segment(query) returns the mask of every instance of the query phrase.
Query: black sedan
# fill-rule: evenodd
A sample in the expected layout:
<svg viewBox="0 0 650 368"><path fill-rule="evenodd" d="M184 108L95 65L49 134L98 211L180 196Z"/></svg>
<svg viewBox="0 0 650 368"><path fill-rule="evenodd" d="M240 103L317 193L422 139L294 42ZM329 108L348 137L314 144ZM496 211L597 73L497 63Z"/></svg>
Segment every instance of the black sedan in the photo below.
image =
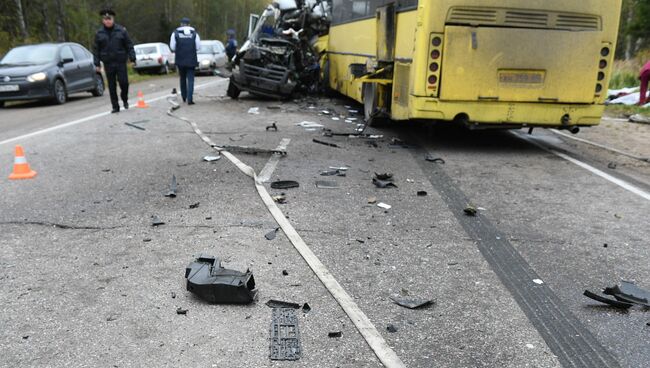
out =
<svg viewBox="0 0 650 368"><path fill-rule="evenodd" d="M104 91L104 84L102 75L95 70L92 54L84 47L75 43L48 43L35 45L19 46L9 51L0 61L0 107L4 106L5 101L45 99L51 100L58 104L66 103L69 94L80 92L90 92L94 96L102 96Z"/></svg>

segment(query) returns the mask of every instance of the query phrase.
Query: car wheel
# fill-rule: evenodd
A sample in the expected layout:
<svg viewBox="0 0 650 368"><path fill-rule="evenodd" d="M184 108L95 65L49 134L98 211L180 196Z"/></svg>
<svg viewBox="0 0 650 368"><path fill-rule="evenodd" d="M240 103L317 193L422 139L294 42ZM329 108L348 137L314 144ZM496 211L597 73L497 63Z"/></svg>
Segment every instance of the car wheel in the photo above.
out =
<svg viewBox="0 0 650 368"><path fill-rule="evenodd" d="M169 72L169 66L170 65L166 64L162 67L161 68L160 73L165 75L169 74L170 70Z"/></svg>
<svg viewBox="0 0 650 368"><path fill-rule="evenodd" d="M234 81L230 80L229 83L227 91L227 95L231 98L234 99L238 99L239 95L240 95L241 91L233 82Z"/></svg>
<svg viewBox="0 0 650 368"><path fill-rule="evenodd" d="M56 104L64 104L67 100L67 94L65 86L62 80L60 79L56 79L54 85L53 90L53 94L54 100Z"/></svg>
<svg viewBox="0 0 650 368"><path fill-rule="evenodd" d="M98 97L102 96L104 92L104 81L102 76L97 74L95 76L95 87L91 92L93 96Z"/></svg>
<svg viewBox="0 0 650 368"><path fill-rule="evenodd" d="M138 75L142 75L145 73L141 70L137 70L136 72Z"/></svg>

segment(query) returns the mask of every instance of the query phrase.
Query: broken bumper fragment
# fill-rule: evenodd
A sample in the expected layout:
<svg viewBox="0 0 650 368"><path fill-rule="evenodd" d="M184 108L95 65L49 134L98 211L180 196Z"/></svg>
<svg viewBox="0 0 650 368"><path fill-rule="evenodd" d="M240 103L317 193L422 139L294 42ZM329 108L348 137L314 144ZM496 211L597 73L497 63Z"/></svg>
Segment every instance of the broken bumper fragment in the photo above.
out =
<svg viewBox="0 0 650 368"><path fill-rule="evenodd" d="M226 269L221 266L221 262L218 258L207 255L200 255L196 260L190 263L186 269L185 276L187 280L187 290L195 294L199 297L211 303L220 304L246 304L254 302L257 292L253 275L251 271L242 272Z"/></svg>

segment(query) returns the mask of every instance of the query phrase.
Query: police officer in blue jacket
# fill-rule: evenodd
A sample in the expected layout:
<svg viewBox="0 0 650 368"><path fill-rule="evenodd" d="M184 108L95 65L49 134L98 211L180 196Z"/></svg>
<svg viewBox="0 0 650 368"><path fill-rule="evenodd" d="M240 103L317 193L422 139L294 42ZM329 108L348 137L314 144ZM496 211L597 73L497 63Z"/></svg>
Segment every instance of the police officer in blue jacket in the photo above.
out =
<svg viewBox="0 0 650 368"><path fill-rule="evenodd" d="M170 49L175 52L175 63L179 72L180 80L180 88L183 101L190 105L194 104L193 99L194 81L195 69L198 65L197 51L201 48L200 37L194 28L190 26L190 20L185 17L181 19L181 26L176 29L172 34L170 40Z"/></svg>
<svg viewBox="0 0 650 368"><path fill-rule="evenodd" d="M135 51L131 40L125 28L114 22L115 12L110 9L105 9L100 12L103 26L96 32L93 50L94 62L97 71L101 73L101 66L100 62L103 62L109 89L112 106L112 113L116 113L120 111L119 100L118 102L116 79L119 83L121 92L120 96L123 102L125 110L129 108L128 99L128 92L129 86L126 63L129 60L134 63L136 59Z"/></svg>

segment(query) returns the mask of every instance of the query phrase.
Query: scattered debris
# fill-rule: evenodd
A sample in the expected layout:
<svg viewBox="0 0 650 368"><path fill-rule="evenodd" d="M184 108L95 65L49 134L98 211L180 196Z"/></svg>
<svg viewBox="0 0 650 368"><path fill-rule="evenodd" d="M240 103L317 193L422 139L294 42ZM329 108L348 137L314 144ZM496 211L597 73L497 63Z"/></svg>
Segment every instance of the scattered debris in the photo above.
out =
<svg viewBox="0 0 650 368"><path fill-rule="evenodd" d="M187 280L187 290L195 294L199 297L211 303L224 304L247 304L253 302L256 296L257 292L253 275L251 271L241 272L223 268L220 260L216 257L202 254L197 257L195 261L191 262L186 269L185 276Z"/></svg>
<svg viewBox="0 0 650 368"><path fill-rule="evenodd" d="M320 173L321 176L332 176L336 175L337 176L344 177L347 175L347 171L345 170L330 168L330 169L322 171Z"/></svg>
<svg viewBox="0 0 650 368"><path fill-rule="evenodd" d="M100 171L105 172L107 173L112 171L111 170L110 168L109 168L107 169L103 169Z"/></svg>
<svg viewBox="0 0 650 368"><path fill-rule="evenodd" d="M169 191L164 195L165 197L174 198L176 197L177 193L177 181L175 175L173 175L172 178Z"/></svg>
<svg viewBox="0 0 650 368"><path fill-rule="evenodd" d="M385 173L379 174L380 173L375 173L375 178L379 180L390 181L394 180L393 179L393 174L389 173Z"/></svg>
<svg viewBox="0 0 650 368"><path fill-rule="evenodd" d="M298 309L300 308L300 304L290 302L282 301L272 299L270 300L269 300L265 303L268 307L273 308L287 308Z"/></svg>
<svg viewBox="0 0 650 368"><path fill-rule="evenodd" d="M340 187L339 186L336 182L332 181L324 181L320 180L322 181L316 181L315 184L317 188L322 189L337 189Z"/></svg>
<svg viewBox="0 0 650 368"><path fill-rule="evenodd" d="M105 320L109 322L114 321L118 319L118 315L114 314L109 315Z"/></svg>
<svg viewBox="0 0 650 368"><path fill-rule="evenodd" d="M534 279L533 282L539 285L542 285L544 283L543 280L539 279Z"/></svg>
<svg viewBox="0 0 650 368"><path fill-rule="evenodd" d="M609 162L608 164L608 168L613 170L617 168L617 164L614 162Z"/></svg>
<svg viewBox="0 0 650 368"><path fill-rule="evenodd" d="M221 156L220 156L206 155L208 156L204 156L203 159L204 161L209 162L217 161L217 160L221 159Z"/></svg>
<svg viewBox="0 0 650 368"><path fill-rule="evenodd" d="M389 333L394 333L398 331L397 327L396 326L392 324L388 324L387 328L386 328Z"/></svg>
<svg viewBox="0 0 650 368"><path fill-rule="evenodd" d="M338 338L342 337L342 331L336 331L334 332L329 332L328 335L329 338Z"/></svg>
<svg viewBox="0 0 650 368"><path fill-rule="evenodd" d="M178 309L177 307L176 313L179 315L187 315L188 309L184 309L180 307Z"/></svg>
<svg viewBox="0 0 650 368"><path fill-rule="evenodd" d="M299 183L295 181L276 181L270 184L271 188L276 189L284 189L297 188L299 187Z"/></svg>
<svg viewBox="0 0 650 368"><path fill-rule="evenodd" d="M429 194L425 191L418 191L417 194L417 196L426 196Z"/></svg>
<svg viewBox="0 0 650 368"><path fill-rule="evenodd" d="M286 202L286 197L284 193L283 193L279 195L272 196L272 199L277 203L281 204L285 204Z"/></svg>
<svg viewBox="0 0 650 368"><path fill-rule="evenodd" d="M143 239L143 242L150 242L153 240L150 238L147 238Z"/></svg>
<svg viewBox="0 0 650 368"><path fill-rule="evenodd" d="M251 107L250 109L249 107L248 114L253 114L257 115L260 114L259 109L259 107Z"/></svg>
<svg viewBox="0 0 650 368"><path fill-rule="evenodd" d="M300 360L301 354L300 335L299 330L298 319L294 309L286 308L274 308L272 311L272 320L270 328L270 360Z"/></svg>
<svg viewBox="0 0 650 368"><path fill-rule="evenodd" d="M165 224L158 216L154 215L151 217L152 221L152 226L155 227L160 226Z"/></svg>
<svg viewBox="0 0 650 368"><path fill-rule="evenodd" d="M637 305L645 307L650 307L650 292L640 288L633 283L628 281L621 281L621 284L612 287L608 287L603 290L603 294L613 296L615 300L600 296L585 289L584 295L590 298L610 305L619 308L629 308L633 305Z"/></svg>
<svg viewBox="0 0 650 368"><path fill-rule="evenodd" d="M145 131L146 129L143 127L141 127L132 123L125 122L124 124L130 127L135 128L139 130Z"/></svg>
<svg viewBox="0 0 650 368"><path fill-rule="evenodd" d="M171 298L174 299L176 298L176 293L175 292L171 292Z"/></svg>
<svg viewBox="0 0 650 368"><path fill-rule="evenodd" d="M392 149L399 148L410 149L415 147L409 144L408 144L397 138L392 138L391 141L391 143L387 146Z"/></svg>
<svg viewBox="0 0 650 368"><path fill-rule="evenodd" d="M277 154L283 156L287 154L286 150L276 148L272 149L268 149L255 147L242 146L224 145L216 145L212 147L233 153L254 154L252 155L263 154Z"/></svg>
<svg viewBox="0 0 650 368"><path fill-rule="evenodd" d="M445 164L445 160L439 157L434 156L430 153L427 153L425 157L425 160L431 162L442 164Z"/></svg>
<svg viewBox="0 0 650 368"><path fill-rule="evenodd" d="M279 110L283 107L282 106L276 105L270 105L266 107L267 109L272 110Z"/></svg>
<svg viewBox="0 0 650 368"><path fill-rule="evenodd" d="M629 121L632 122L637 123L650 124L650 117L640 114L634 114L629 117ZM644 106L646 107L650 107L650 106Z"/></svg>
<svg viewBox="0 0 650 368"><path fill-rule="evenodd" d="M282 275L284 276L288 276L289 274L287 270L282 270Z"/></svg>
<svg viewBox="0 0 650 368"><path fill-rule="evenodd" d="M278 130L277 126L275 122L272 123L272 124L266 127L266 131L273 130L277 132Z"/></svg>
<svg viewBox="0 0 650 368"><path fill-rule="evenodd" d="M380 180L376 178L373 178L372 181L375 186L379 188L391 188L389 187L397 188L397 185L395 184L391 181L384 180Z"/></svg>
<svg viewBox="0 0 650 368"><path fill-rule="evenodd" d="M272 240L276 238L277 233L279 230L279 228L277 228L268 233L264 235L267 240Z"/></svg>
<svg viewBox="0 0 650 368"><path fill-rule="evenodd" d="M200 202L195 202L197 203L191 204L189 205L189 209L195 209L199 207L200 206Z"/></svg>
<svg viewBox="0 0 650 368"><path fill-rule="evenodd" d="M300 126L304 128L322 128L325 126L323 125L318 123L312 122L304 121L295 125Z"/></svg>
<svg viewBox="0 0 650 368"><path fill-rule="evenodd" d="M407 298L396 294L389 297L395 303L403 307L411 309L415 309L430 305L434 303L433 300L429 299Z"/></svg>
<svg viewBox="0 0 650 368"><path fill-rule="evenodd" d="M477 210L476 208L472 206L468 206L463 210L466 215L469 216L476 216L477 212Z"/></svg>
<svg viewBox="0 0 650 368"><path fill-rule="evenodd" d="M317 139L313 139L313 142L316 143L324 145L331 147L338 148L340 148L341 147L336 144L332 143L323 141Z"/></svg>
<svg viewBox="0 0 650 368"><path fill-rule="evenodd" d="M388 210L392 208L393 207L389 205L382 202L381 202L377 204L377 206L386 210Z"/></svg>
<svg viewBox="0 0 650 368"><path fill-rule="evenodd" d="M368 204L375 204L377 202L377 198L375 197L369 197L367 201Z"/></svg>
<svg viewBox="0 0 650 368"><path fill-rule="evenodd" d="M305 313L306 314L310 312L312 308L310 306L308 303L304 303L302 309L303 313Z"/></svg>

